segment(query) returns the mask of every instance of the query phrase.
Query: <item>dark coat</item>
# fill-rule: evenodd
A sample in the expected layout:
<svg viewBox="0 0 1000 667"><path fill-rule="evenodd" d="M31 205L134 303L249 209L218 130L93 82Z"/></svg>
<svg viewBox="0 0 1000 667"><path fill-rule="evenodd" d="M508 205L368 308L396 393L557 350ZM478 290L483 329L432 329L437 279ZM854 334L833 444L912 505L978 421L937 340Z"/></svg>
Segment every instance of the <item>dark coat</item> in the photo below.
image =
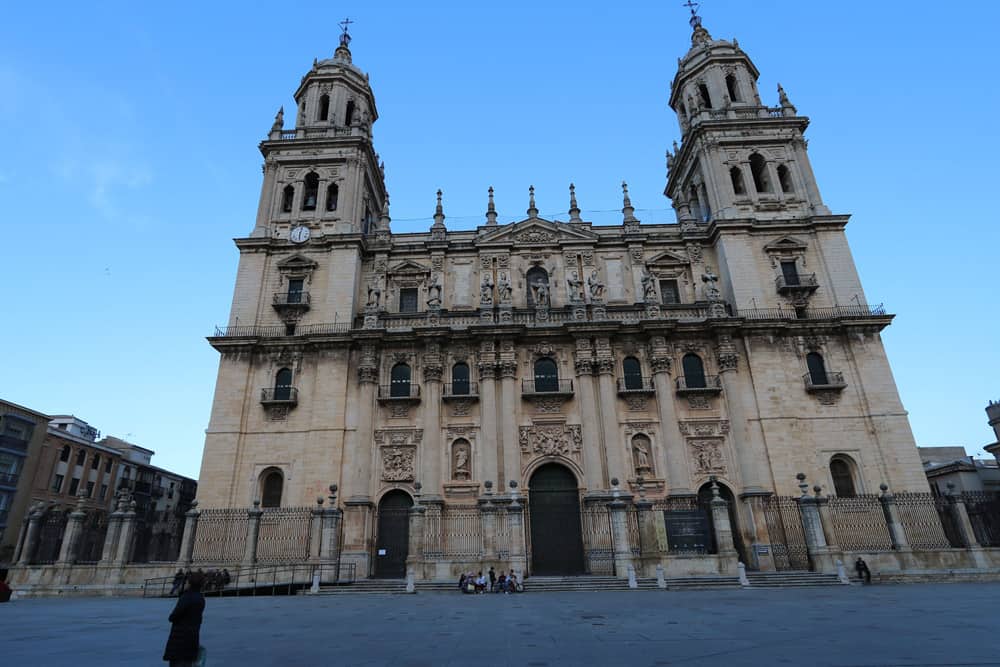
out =
<svg viewBox="0 0 1000 667"><path fill-rule="evenodd" d="M178 660L185 661L193 661L197 659L199 647L200 629L205 603L205 599L201 592L187 591L180 596L174 609L169 617L172 627L166 645L163 657L164 661Z"/></svg>

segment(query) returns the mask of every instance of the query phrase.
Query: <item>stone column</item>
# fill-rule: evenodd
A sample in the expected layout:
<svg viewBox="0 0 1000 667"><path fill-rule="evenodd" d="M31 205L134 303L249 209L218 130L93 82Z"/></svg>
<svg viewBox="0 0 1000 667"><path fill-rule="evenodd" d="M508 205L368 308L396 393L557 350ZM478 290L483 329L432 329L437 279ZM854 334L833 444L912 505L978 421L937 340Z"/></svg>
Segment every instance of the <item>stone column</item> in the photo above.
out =
<svg viewBox="0 0 1000 667"><path fill-rule="evenodd" d="M731 426L731 435L739 464L743 486L742 494L764 493L769 485L767 468L768 462L756 423L751 426L750 419L755 417L752 407L747 404L752 400L752 387L742 387L738 373L739 359L735 346L729 334L720 334L717 350L717 360Z"/></svg>
<svg viewBox="0 0 1000 667"><path fill-rule="evenodd" d="M496 539L497 511L497 507L492 501L490 494L479 500L479 507L480 519L483 543L483 567L492 566L496 563L498 556Z"/></svg>
<svg viewBox="0 0 1000 667"><path fill-rule="evenodd" d="M376 347L370 343L362 345L358 371L358 393L356 419L356 428L353 438L348 437L348 450L345 454L347 486L346 492L350 500L361 501L370 501L372 478L372 446L374 438L374 416L375 396L378 379L378 357Z"/></svg>
<svg viewBox="0 0 1000 667"><path fill-rule="evenodd" d="M312 562L318 562L322 545L322 532L323 504L324 500L322 496L318 496L316 500L316 505L311 511L310 518L308 558Z"/></svg>
<svg viewBox="0 0 1000 667"><path fill-rule="evenodd" d="M523 514L524 506L520 503L515 489L512 493L512 503L507 507L510 535L510 568L517 577L518 581L523 582L527 564L526 559L525 538Z"/></svg>
<svg viewBox="0 0 1000 667"><path fill-rule="evenodd" d="M628 570L633 567L631 546L629 540L627 520L627 512L630 504L631 496L623 496L618 489L619 480L615 478L611 480L613 491L613 500L607 504L610 515L614 553L615 573L618 578L627 578Z"/></svg>
<svg viewBox="0 0 1000 667"><path fill-rule="evenodd" d="M665 456L665 475L669 496L694 496L693 492L689 486L689 477L687 459L685 450L686 442L680 431L674 401L675 394L671 374L672 362L664 336L654 336L651 342L651 350L650 361L653 372L653 379L660 422L661 443Z"/></svg>
<svg viewBox="0 0 1000 667"><path fill-rule="evenodd" d="M20 553L19 565L24 566L29 565L36 549L40 528L40 524L45 515L45 508L43 504L39 503L30 511L27 519L28 523Z"/></svg>
<svg viewBox="0 0 1000 667"><path fill-rule="evenodd" d="M426 454L421 457L422 464L420 468L425 482L425 492L429 492L429 499L435 499L443 495L442 478L442 464L445 457L444 445L442 441L440 417L443 367L439 342L428 342L423 360L424 397L421 403L424 419L424 431L421 448Z"/></svg>
<svg viewBox="0 0 1000 667"><path fill-rule="evenodd" d="M200 516L200 512L197 508L198 502L193 500L189 509L185 514L185 521L180 551L178 561L178 567L185 567L190 566L193 561L193 557L195 542L197 534L197 526Z"/></svg>
<svg viewBox="0 0 1000 667"><path fill-rule="evenodd" d="M478 479L496 479L498 471L497 455L498 451L498 424L497 415L498 405L495 379L496 375L496 358L493 341L483 341L481 345L479 354L478 365L480 377L480 392L481 436L479 443L478 467L479 471Z"/></svg>
<svg viewBox="0 0 1000 667"><path fill-rule="evenodd" d="M498 466L498 489L502 491L506 483L511 480L519 480L521 475L520 448L515 416L519 411L520 397L517 385L517 363L515 347L513 341L506 340L501 342L499 370L501 378L502 417L500 423L502 446L501 454L502 464Z"/></svg>
<svg viewBox="0 0 1000 667"><path fill-rule="evenodd" d="M836 572L836 559L826 540L827 530L824 526L820 507L829 500L820 496L820 487L815 487L816 496L808 496L808 485L802 472L797 475L799 481L798 485L802 492L798 501L805 540L813 571L832 573Z"/></svg>
<svg viewBox="0 0 1000 667"><path fill-rule="evenodd" d="M592 345L589 338L578 338L576 342L576 349L574 353L574 368L576 379L576 389L580 403L580 413L585 416L581 429L583 463L586 487L588 495L597 493L608 487L609 476L601 450L601 440L600 427L594 422L599 414L593 376Z"/></svg>
<svg viewBox="0 0 1000 667"><path fill-rule="evenodd" d="M880 485L881 492L880 499L890 535L892 541L893 549L899 551L910 551L910 546L904 528L900 519L894 496L888 492L888 486L884 483Z"/></svg>
<svg viewBox="0 0 1000 667"><path fill-rule="evenodd" d="M65 529L58 559L56 564L61 566L72 565L77 559L79 543L82 533L83 522L86 517L84 506L86 499L83 490L78 497L75 509L70 514Z"/></svg>
<svg viewBox="0 0 1000 667"><path fill-rule="evenodd" d="M248 521L247 536L244 553L241 567L248 568L255 566L257 559L257 549L259 536L260 520L262 513L259 500L254 500L252 508L248 510Z"/></svg>
<svg viewBox="0 0 1000 667"><path fill-rule="evenodd" d="M711 508L713 527L715 533L718 556L736 559L737 554L735 546L729 512L729 503L722 498L717 484L713 475L711 483L712 498L710 502Z"/></svg>
<svg viewBox="0 0 1000 667"><path fill-rule="evenodd" d="M594 368L597 373L600 401L600 413L589 413L599 417L603 435L605 460L609 475L627 479L633 473L631 462L626 463L622 438L619 432L619 423L617 407L617 393L614 374L615 364L608 339L598 339ZM586 424L587 413L583 413Z"/></svg>
<svg viewBox="0 0 1000 667"><path fill-rule="evenodd" d="M333 484L329 486L330 493L328 497L329 503L328 507L318 509L319 526L318 535L318 548L314 552L319 564L320 581L327 582L335 582L339 580L341 547L340 543L341 525L343 514L336 506L337 485Z"/></svg>
<svg viewBox="0 0 1000 667"><path fill-rule="evenodd" d="M419 496L416 504L410 508L409 515L408 553L406 561L407 578L410 579L411 575L417 580L423 580L423 574L421 568L423 557L424 525L424 516L427 509L419 501Z"/></svg>
<svg viewBox="0 0 1000 667"><path fill-rule="evenodd" d="M126 564L131 560L134 543L135 534L136 512L136 504L134 500L130 500L127 506L127 510L122 512L120 528L115 555L114 564L118 566L122 566Z"/></svg>
<svg viewBox="0 0 1000 667"><path fill-rule="evenodd" d="M653 503L644 497L641 479L639 485L640 498L634 503L638 516L641 547L641 559L640 576L654 576L650 573L660 564L661 555L656 523L659 513L653 510Z"/></svg>
<svg viewBox="0 0 1000 667"><path fill-rule="evenodd" d="M983 553L982 547L978 542L974 529L969 516L967 507L963 497L954 492L955 483L948 483L946 497L949 504L949 509L952 513L954 522L959 534L962 545L972 553L972 557L976 567L989 568L990 564Z"/></svg>
<svg viewBox="0 0 1000 667"><path fill-rule="evenodd" d="M119 492L113 508L114 510L109 517L108 525L102 550L102 555L100 563L103 565L110 565L115 561L117 553L119 540L121 533L122 520L124 513L124 499L125 495L123 492Z"/></svg>

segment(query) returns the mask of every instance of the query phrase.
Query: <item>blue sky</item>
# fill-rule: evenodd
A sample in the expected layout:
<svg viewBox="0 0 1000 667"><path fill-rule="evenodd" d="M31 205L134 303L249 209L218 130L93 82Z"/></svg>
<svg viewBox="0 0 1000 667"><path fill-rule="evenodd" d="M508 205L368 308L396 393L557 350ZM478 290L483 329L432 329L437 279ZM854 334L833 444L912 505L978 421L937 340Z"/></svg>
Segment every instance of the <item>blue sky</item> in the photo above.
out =
<svg viewBox="0 0 1000 667"><path fill-rule="evenodd" d="M483 220L487 187L493 184L502 221L522 218L532 183L543 215L565 214L568 182L575 181L583 216L599 224L620 223L620 182L627 179L638 217L647 222L673 221L664 188L664 151L680 133L666 102L677 59L690 46L686 12L679 1L662 3L247 3L16 3L6 8L0 30L0 123L5 138L0 170L3 322L0 396L48 413L74 413L103 431L156 449L156 464L197 476L217 368L217 355L203 338L227 318L238 255L230 240L251 231L259 195L261 158L257 149L278 107L295 108L290 96L315 57L330 57L337 41L339 19L352 16L354 62L370 73L381 116L375 127L376 147L385 161L396 232L428 228L436 189L442 187L449 228L471 228ZM1000 4L965 2L959 12L932 2L832 2L708 0L701 7L706 27L717 37L737 37L762 73L758 88L773 105L779 80L802 114L811 116L810 155L824 199L834 212L854 214L847 231L869 300L899 315L883 337L918 444L963 444L972 453L993 440L983 410L987 400L1000 398L996 305L998 224L995 219L1000 127L993 118L1000 105L993 51Z"/></svg>

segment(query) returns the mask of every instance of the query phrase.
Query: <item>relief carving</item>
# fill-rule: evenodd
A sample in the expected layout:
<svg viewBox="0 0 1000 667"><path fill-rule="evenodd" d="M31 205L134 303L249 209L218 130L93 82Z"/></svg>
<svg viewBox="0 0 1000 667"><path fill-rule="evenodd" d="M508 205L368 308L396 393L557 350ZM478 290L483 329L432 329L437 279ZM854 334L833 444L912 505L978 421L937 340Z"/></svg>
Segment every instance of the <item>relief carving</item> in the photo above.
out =
<svg viewBox="0 0 1000 667"><path fill-rule="evenodd" d="M520 427L519 440L521 450L523 455L543 455L550 456L559 455L569 457L579 457L582 445L581 425L567 425L560 423L558 424L543 424Z"/></svg>
<svg viewBox="0 0 1000 667"><path fill-rule="evenodd" d="M689 441L692 459L695 463L696 472L704 474L726 474L726 467L722 451L722 439L698 439Z"/></svg>
<svg viewBox="0 0 1000 667"><path fill-rule="evenodd" d="M382 480L389 482L410 482L414 480L414 465L416 448L412 446L391 446L382 448Z"/></svg>

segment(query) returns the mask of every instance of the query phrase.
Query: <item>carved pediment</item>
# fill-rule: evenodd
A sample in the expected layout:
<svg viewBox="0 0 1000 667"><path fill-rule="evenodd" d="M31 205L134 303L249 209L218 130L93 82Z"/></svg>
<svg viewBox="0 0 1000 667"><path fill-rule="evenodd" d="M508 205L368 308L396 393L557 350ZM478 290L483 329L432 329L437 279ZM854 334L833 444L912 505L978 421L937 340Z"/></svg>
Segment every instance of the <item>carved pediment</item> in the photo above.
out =
<svg viewBox="0 0 1000 667"><path fill-rule="evenodd" d="M807 248L807 244L800 240L789 236L785 236L769 243L764 246L765 252L804 252Z"/></svg>
<svg viewBox="0 0 1000 667"><path fill-rule="evenodd" d="M411 260L405 260L390 268L389 273L393 275L416 275L429 274L431 270L429 267Z"/></svg>
<svg viewBox="0 0 1000 667"><path fill-rule="evenodd" d="M476 245L506 244L521 245L558 245L564 243L594 243L597 239L597 235L590 231L566 223L550 221L539 218L533 218L487 231L479 236Z"/></svg>
<svg viewBox="0 0 1000 667"><path fill-rule="evenodd" d="M278 262L277 267L282 274L308 274L317 268L318 263L300 254L296 254Z"/></svg>
<svg viewBox="0 0 1000 667"><path fill-rule="evenodd" d="M667 267L688 266L690 262L687 256L670 251L664 251L659 253L646 262L646 265L650 267Z"/></svg>

